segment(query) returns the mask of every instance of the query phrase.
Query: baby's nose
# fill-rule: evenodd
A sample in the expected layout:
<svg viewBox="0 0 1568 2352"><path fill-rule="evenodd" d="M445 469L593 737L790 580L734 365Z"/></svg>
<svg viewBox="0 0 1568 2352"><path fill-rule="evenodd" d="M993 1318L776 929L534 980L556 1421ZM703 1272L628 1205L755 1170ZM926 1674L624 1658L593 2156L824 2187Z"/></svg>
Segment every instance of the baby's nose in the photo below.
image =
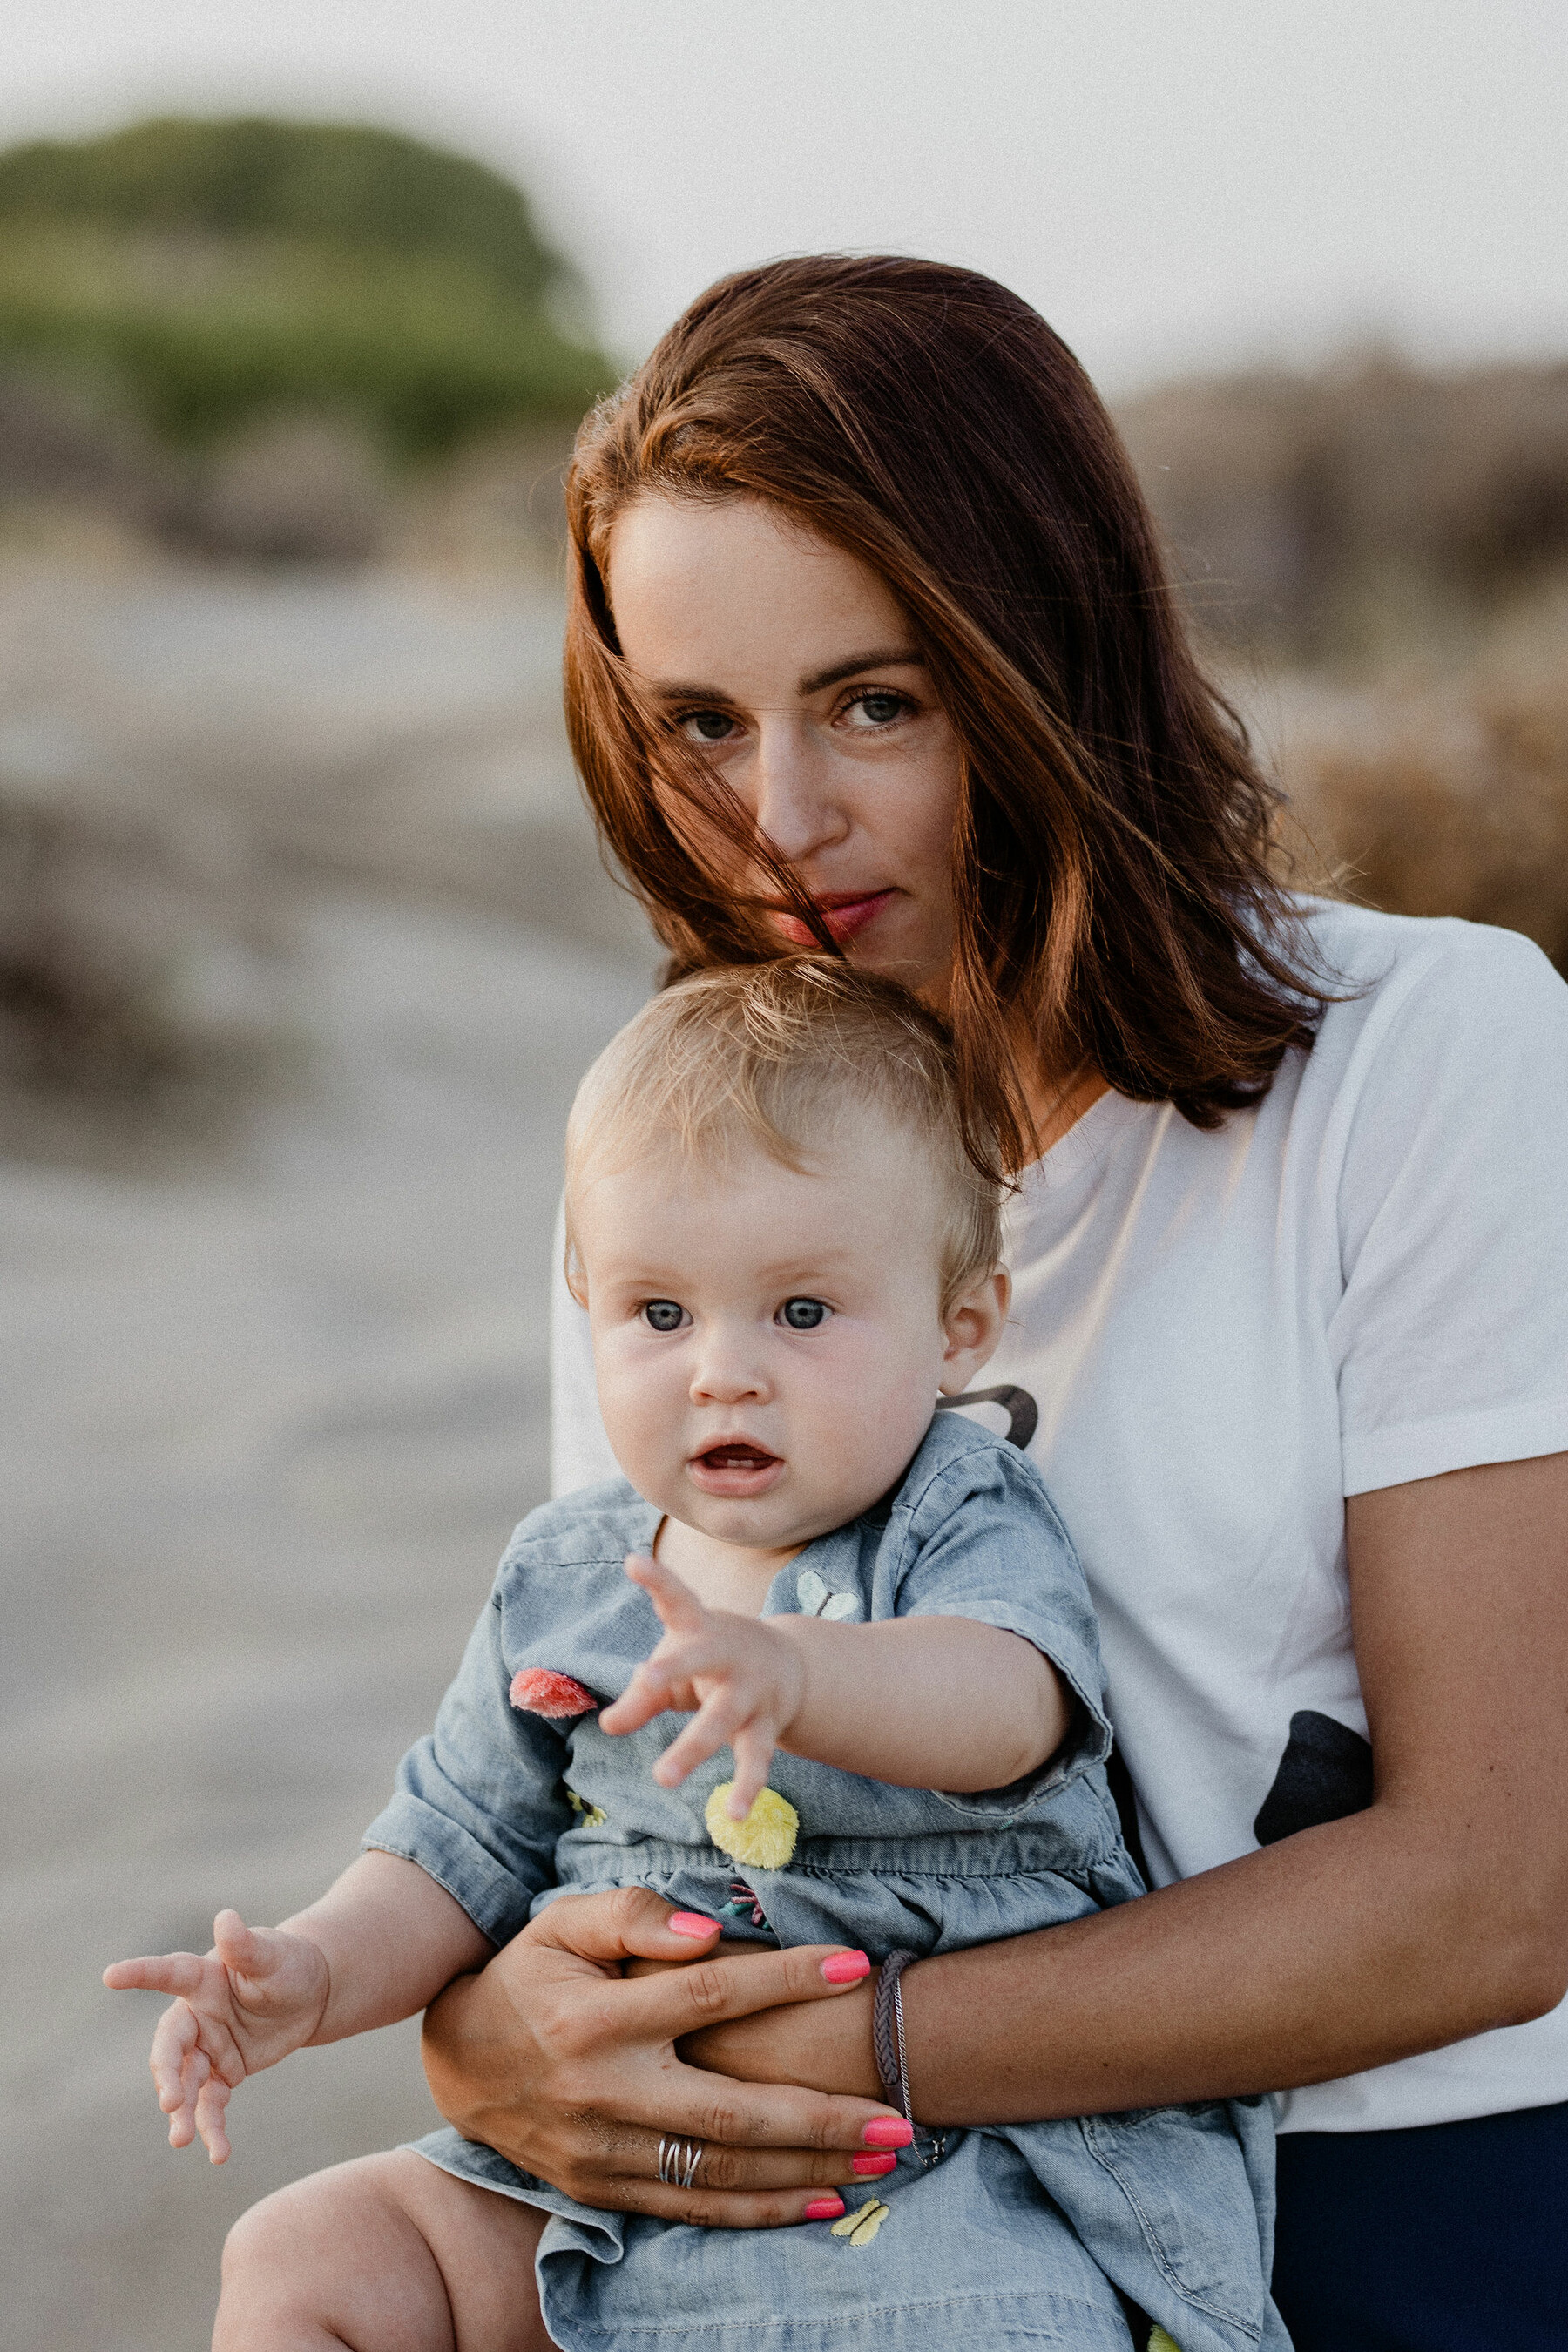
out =
<svg viewBox="0 0 1568 2352"><path fill-rule="evenodd" d="M763 1370L749 1352L718 1347L705 1351L694 1372L691 1392L694 1400L727 1403L764 1397L768 1386Z"/></svg>

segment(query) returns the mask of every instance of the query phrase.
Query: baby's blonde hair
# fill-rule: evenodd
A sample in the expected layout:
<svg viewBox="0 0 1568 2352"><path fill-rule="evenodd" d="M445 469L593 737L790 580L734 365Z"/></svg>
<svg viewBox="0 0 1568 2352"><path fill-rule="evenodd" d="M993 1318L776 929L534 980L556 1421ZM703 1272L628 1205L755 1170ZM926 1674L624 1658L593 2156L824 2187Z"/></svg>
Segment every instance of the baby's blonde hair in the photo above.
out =
<svg viewBox="0 0 1568 2352"><path fill-rule="evenodd" d="M1002 1260L1001 1183L976 1166L965 1147L951 1039L942 1022L900 985L826 957L792 957L696 973L655 997L600 1055L581 1083L569 1120L566 1145L566 1265L574 1294L583 1287L573 1215L574 1192L590 1166L624 1165L662 1141L700 1164L721 1169L738 1149L759 1149L785 1167L807 1173L811 1150L830 1144L844 1116L868 1107L879 1111L925 1154L942 1198L940 1265L942 1313Z"/></svg>

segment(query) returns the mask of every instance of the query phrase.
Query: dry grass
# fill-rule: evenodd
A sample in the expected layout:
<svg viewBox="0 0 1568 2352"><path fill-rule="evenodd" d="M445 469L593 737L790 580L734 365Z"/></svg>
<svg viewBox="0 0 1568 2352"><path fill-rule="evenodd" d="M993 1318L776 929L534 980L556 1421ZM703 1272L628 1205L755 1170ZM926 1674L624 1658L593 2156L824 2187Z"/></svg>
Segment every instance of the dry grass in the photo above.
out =
<svg viewBox="0 0 1568 2352"><path fill-rule="evenodd" d="M1353 688L1300 677L1281 684L1278 759L1298 829L1308 836L1302 861L1331 870L1342 893L1401 914L1457 916L1524 931L1568 973L1568 592L1567 586L1498 631L1470 661L1446 674L1423 667Z"/></svg>
<svg viewBox="0 0 1568 2352"><path fill-rule="evenodd" d="M1119 419L1201 622L1215 637L1284 660L1365 673L1391 659L1470 645L1500 606L1568 563L1568 365L1516 365L1447 374L1424 373L1390 358L1373 358L1305 377L1279 372L1170 385L1124 406Z"/></svg>
<svg viewBox="0 0 1568 2352"><path fill-rule="evenodd" d="M1261 734L1293 799L1303 871L1332 869L1346 893L1404 914L1459 916L1524 930L1568 970L1568 365L1521 365L1430 375L1388 357L1371 357L1307 376L1267 373L1167 386L1125 407L1120 420L1168 541L1196 625L1225 665L1241 661L1253 674L1241 697L1264 714Z"/></svg>

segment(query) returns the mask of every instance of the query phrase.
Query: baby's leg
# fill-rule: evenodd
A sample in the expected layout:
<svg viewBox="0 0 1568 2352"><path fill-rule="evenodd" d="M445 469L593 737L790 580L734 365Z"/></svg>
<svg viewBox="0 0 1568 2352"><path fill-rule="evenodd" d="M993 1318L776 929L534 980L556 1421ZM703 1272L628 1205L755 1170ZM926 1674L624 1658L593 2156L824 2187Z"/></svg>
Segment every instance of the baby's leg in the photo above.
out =
<svg viewBox="0 0 1568 2352"><path fill-rule="evenodd" d="M224 2252L222 2289L212 2352L546 2352L550 2342L540 2317L532 2260L547 2215L509 2198L456 2179L405 2149L345 2164L295 2183L252 2208L232 2230Z"/></svg>

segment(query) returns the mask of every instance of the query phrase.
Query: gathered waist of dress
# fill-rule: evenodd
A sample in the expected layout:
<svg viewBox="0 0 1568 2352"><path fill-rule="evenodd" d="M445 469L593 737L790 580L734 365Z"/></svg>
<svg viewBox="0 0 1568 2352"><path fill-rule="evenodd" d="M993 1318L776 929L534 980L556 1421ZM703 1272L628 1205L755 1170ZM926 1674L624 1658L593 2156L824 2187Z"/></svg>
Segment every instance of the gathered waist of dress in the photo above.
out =
<svg viewBox="0 0 1568 2352"><path fill-rule="evenodd" d="M1082 1878L1085 1860L1081 1846L1047 1825L1021 1824L978 1836L973 1829L885 1838L800 1837L782 1874L843 1878L955 1878L1004 1880L1029 1876ZM561 1839L556 1849L556 1875L561 1883L603 1882L608 1877L685 1876L694 1872L730 1874L742 1866L710 1843L621 1836L595 1825L574 1829Z"/></svg>

